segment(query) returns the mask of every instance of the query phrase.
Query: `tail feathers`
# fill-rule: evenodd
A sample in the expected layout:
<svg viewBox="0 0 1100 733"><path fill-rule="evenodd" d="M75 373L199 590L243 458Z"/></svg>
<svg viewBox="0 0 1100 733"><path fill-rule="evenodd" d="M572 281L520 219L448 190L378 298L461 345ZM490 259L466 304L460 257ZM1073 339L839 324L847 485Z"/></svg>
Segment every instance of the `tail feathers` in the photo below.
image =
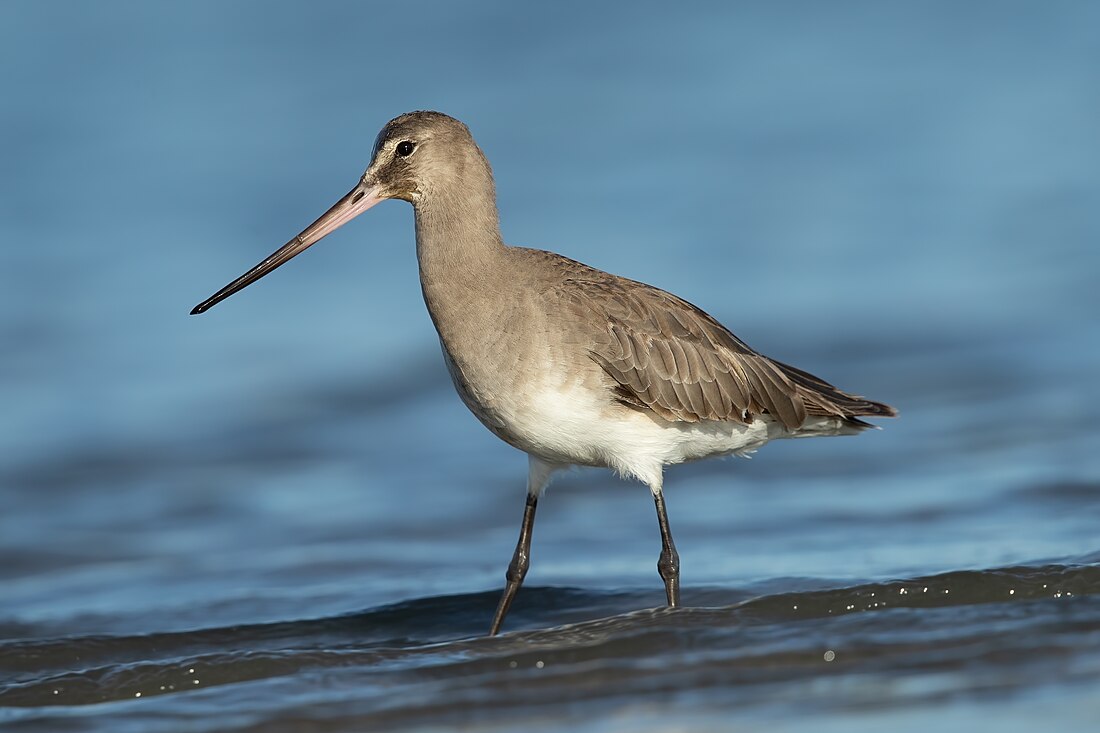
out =
<svg viewBox="0 0 1100 733"><path fill-rule="evenodd" d="M829 415L843 418L854 427L874 427L857 417L895 417L899 413L892 406L841 391L829 383L807 372L775 360L775 363L793 383L799 388L805 402L808 414Z"/></svg>

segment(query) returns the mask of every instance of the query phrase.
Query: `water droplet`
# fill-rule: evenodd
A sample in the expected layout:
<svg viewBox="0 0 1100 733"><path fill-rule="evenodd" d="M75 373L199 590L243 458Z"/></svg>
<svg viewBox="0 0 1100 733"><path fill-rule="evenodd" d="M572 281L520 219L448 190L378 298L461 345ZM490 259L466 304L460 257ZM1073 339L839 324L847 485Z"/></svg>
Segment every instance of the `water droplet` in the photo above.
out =
<svg viewBox="0 0 1100 733"><path fill-rule="evenodd" d="M536 668L541 669L544 667L544 663L542 660L538 660L535 664Z"/></svg>
<svg viewBox="0 0 1100 733"><path fill-rule="evenodd" d="M1010 589L1009 591L1009 595L1014 595L1015 591L1014 589Z"/></svg>
<svg viewBox="0 0 1100 733"><path fill-rule="evenodd" d="M827 650L824 654L824 661L829 662L834 661L836 655L833 650Z"/></svg>
<svg viewBox="0 0 1100 733"><path fill-rule="evenodd" d="M140 692L136 692L135 694L135 698L140 698L142 695L142 693Z"/></svg>
<svg viewBox="0 0 1100 733"><path fill-rule="evenodd" d="M509 662L509 668L514 669L517 667L518 662L514 660Z"/></svg>

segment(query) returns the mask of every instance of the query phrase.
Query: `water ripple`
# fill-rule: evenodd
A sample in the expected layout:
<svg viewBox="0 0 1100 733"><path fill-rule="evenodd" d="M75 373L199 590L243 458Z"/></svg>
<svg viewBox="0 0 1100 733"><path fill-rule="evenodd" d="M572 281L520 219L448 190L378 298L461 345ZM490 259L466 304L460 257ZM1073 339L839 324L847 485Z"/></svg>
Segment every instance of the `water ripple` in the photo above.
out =
<svg viewBox="0 0 1100 733"><path fill-rule="evenodd" d="M757 686L819 677L824 672L861 676L889 668L894 675L937 671L953 675L952 694L982 693L989 685L1010 689L1038 670L1062 664L1058 676L1099 677L1100 670L1088 659L1100 642L1100 564L1053 564L950 573L888 582L760 595L723 606L622 611L640 598L635 592L600 593L558 588L525 588L523 624L548 624L549 628L516 631L494 638L479 636L496 596L490 593L425 598L338 617L132 636L90 636L8 642L0 646L0 706L26 708L84 706L290 678L323 677L341 685L357 680L356 704L399 719L424 713L423 704L400 703L401 695L431 685L434 703L458 710L472 699L509 705L558 699L579 699L735 684ZM929 683L905 692L907 698L932 699L944 694L943 685ZM600 616L595 620L555 625L579 608ZM859 704L876 705L874 695L864 690Z"/></svg>

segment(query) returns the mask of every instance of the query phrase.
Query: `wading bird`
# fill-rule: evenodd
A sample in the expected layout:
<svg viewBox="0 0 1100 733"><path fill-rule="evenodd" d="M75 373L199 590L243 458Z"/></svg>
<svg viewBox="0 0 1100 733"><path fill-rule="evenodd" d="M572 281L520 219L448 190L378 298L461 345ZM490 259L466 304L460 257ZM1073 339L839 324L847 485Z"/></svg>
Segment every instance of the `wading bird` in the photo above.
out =
<svg viewBox="0 0 1100 733"><path fill-rule="evenodd" d="M463 402L492 433L529 456L526 503L518 542L506 574L507 583L489 630L496 635L528 570L533 524L538 501L554 472L573 465L605 467L648 485L655 503L662 543L658 566L669 606L679 606L679 559L669 525L662 488L664 466L681 462L753 451L772 439L855 434L871 426L860 418L895 416L893 407L844 392L815 376L757 353L701 309L663 290L601 271L551 252L505 245L500 232L491 166L463 123L438 112L410 112L388 122L377 136L370 164L356 186L302 233L191 311L197 315L267 274L384 199L402 199L414 206L417 256L424 299L440 339L447 368Z"/></svg>

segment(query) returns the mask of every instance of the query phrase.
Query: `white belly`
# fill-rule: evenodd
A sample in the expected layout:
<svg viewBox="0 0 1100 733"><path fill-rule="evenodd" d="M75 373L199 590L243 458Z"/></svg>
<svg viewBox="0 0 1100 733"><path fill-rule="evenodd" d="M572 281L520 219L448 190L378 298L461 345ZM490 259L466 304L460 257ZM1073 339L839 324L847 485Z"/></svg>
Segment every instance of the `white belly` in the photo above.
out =
<svg viewBox="0 0 1100 733"><path fill-rule="evenodd" d="M646 412L621 405L599 390L594 390L577 380L556 385L548 384L529 393L526 400L505 416L511 443L549 463L605 467L638 479L651 486L659 485L663 466L703 458L751 452L782 432L782 428L768 419L758 419L749 425L730 422L672 423Z"/></svg>
<svg viewBox="0 0 1100 733"><path fill-rule="evenodd" d="M506 442L550 464L605 467L653 486L660 486L664 466L705 458L752 453L771 439L819 435L834 435L848 432L836 418L810 418L799 430L791 432L765 414L748 424L721 421L669 422L647 411L619 404L595 375L602 374L596 370L580 375L544 370L535 383L528 382L520 389L497 390L471 384L444 351L448 367L461 398L482 423Z"/></svg>

